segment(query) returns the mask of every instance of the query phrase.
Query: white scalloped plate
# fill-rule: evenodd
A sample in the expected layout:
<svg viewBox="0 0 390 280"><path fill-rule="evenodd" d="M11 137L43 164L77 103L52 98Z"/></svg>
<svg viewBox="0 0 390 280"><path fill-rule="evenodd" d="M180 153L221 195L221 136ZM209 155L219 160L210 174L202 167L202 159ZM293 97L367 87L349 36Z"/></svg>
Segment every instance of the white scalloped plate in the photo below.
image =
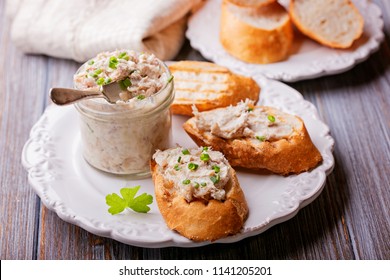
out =
<svg viewBox="0 0 390 280"><path fill-rule="evenodd" d="M228 54L223 48L219 41L220 9L221 0L208 0L201 9L190 18L186 35L190 42L191 46L199 51L204 57L218 64L225 66L235 72L254 77L262 74L269 78L290 82L345 72L358 63L364 61L372 53L378 49L380 44L384 37L383 30L383 21L381 17L381 9L369 0L353 0L357 7L361 12L365 20L364 33L360 39L355 42L351 48L344 50L333 49L323 46L296 32L291 55L285 60L280 62L262 65L258 64L250 64L239 60ZM284 0L281 3L287 6L288 1Z"/></svg>
<svg viewBox="0 0 390 280"><path fill-rule="evenodd" d="M117 176L98 171L87 164L82 157L77 113L73 106L63 107L50 105L32 129L22 153L22 162L28 173L29 182L46 207L56 212L61 219L81 227L94 234L111 238L130 245L153 248L170 246L193 247L210 244L209 242L195 243L170 230L166 226L155 202L151 205L151 211L145 215L129 211L112 217L107 211L108 207L105 203L105 196L110 193L119 191L121 187L142 185L140 192L147 192L153 194L153 184L151 178L132 182L124 176ZM334 163L332 152L334 141L329 134L329 128L319 120L315 107L307 101L295 90L279 82L262 78L257 80L262 89L260 104L276 107L286 112L298 115L304 120L313 141L320 151L324 159L323 163L312 171L292 176L262 175L251 172L238 171L238 177L248 202L250 213L241 233L224 239L217 240L216 243L232 243L247 237L259 234L276 224L292 218L300 209L314 200L321 192L325 183L326 175L332 170ZM196 147L181 127L186 118L182 116L173 116L173 136L174 142L186 147Z"/></svg>

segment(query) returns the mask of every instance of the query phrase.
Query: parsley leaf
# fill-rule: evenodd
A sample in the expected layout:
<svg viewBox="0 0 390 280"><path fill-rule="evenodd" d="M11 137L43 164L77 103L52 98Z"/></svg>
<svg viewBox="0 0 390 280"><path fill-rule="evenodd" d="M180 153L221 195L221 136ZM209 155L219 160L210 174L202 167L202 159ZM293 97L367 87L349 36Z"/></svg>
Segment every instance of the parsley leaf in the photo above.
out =
<svg viewBox="0 0 390 280"><path fill-rule="evenodd" d="M144 193L136 197L136 194L140 188L140 186L136 186L132 188L123 188L119 191L122 197L115 193L110 194L106 196L106 203L109 207L108 212L114 215L123 212L127 208L129 208L136 212L143 213L147 213L150 209L148 205L153 202L153 197L146 193Z"/></svg>

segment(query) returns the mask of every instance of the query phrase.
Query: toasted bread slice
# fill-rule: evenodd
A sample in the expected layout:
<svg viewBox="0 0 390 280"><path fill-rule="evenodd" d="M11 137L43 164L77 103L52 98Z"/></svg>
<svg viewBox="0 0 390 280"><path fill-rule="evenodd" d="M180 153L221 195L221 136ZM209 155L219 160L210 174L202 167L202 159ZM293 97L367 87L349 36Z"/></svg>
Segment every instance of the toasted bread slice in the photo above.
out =
<svg viewBox="0 0 390 280"><path fill-rule="evenodd" d="M307 171L317 166L322 160L321 155L312 142L303 122L300 118L282 112L274 108L261 106L252 107L245 102L238 105L195 114L195 116L184 123L183 127L192 139L200 146L210 146L215 150L221 151L226 157L231 165L252 169L266 169L275 173L285 175Z"/></svg>
<svg viewBox="0 0 390 280"><path fill-rule="evenodd" d="M182 148L174 148L164 151L157 151L151 162L151 168L155 189L155 196L160 211L166 223L169 228L194 241L212 241L238 233L241 229L248 215L248 208L244 194L241 189L234 170L220 152L210 150L206 152L210 157L208 162L197 160L204 152L200 149L190 149L188 154L181 154ZM189 170L191 163L199 166L194 169ZM222 156L222 160L217 159ZM214 176L212 181L210 176Z"/></svg>
<svg viewBox="0 0 390 280"><path fill-rule="evenodd" d="M226 1L230 2L235 5L245 7L258 7L262 6L267 5L276 1L277 0L228 0Z"/></svg>
<svg viewBox="0 0 390 280"><path fill-rule="evenodd" d="M192 111L191 106L195 105L199 111L204 111L221 107L225 107L232 104L235 105L240 101L248 98L257 102L260 93L260 89L256 82L251 78L231 73L227 68L212 63L196 61L180 61L169 66L171 72L174 77L175 87L175 98L171 108L173 113L192 116Z"/></svg>
<svg viewBox="0 0 390 280"><path fill-rule="evenodd" d="M289 11L292 19L294 23L300 31L312 39L326 46L337 48L347 48L351 46L353 42L361 36L363 32L364 19L351 1L347 0L335 0L331 1L315 0L308 1L306 0L291 0Z"/></svg>
<svg viewBox="0 0 390 280"><path fill-rule="evenodd" d="M233 56L243 61L250 63L265 64L284 60L288 55L293 39L293 30L291 21L288 13L281 5L276 2L257 8L248 8L236 6L226 1L222 3L220 34L220 41L225 50Z"/></svg>

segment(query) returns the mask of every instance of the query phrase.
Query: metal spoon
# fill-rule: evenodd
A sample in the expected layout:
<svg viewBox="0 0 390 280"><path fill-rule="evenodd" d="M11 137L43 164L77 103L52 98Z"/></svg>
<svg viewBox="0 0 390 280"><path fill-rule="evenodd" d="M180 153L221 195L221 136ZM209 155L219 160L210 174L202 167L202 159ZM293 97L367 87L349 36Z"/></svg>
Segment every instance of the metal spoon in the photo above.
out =
<svg viewBox="0 0 390 280"><path fill-rule="evenodd" d="M102 98L106 99L110 103L115 104L120 98L119 94L123 91L118 82L113 82L103 86L101 91L97 91L79 90L67 88L50 88L50 97L53 102L58 105L66 105L86 99L97 98Z"/></svg>

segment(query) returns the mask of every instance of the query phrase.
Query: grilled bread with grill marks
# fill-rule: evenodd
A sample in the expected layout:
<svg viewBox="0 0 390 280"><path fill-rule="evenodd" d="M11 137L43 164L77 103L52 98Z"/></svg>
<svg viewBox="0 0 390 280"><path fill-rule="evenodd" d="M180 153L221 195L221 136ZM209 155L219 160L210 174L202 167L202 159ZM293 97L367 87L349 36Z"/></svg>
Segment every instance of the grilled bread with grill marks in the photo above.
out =
<svg viewBox="0 0 390 280"><path fill-rule="evenodd" d="M250 99L256 102L259 99L260 89L257 83L251 78L235 74L231 72L226 68L213 63L196 61L181 61L168 66L174 78L175 88L175 98L171 107L173 113L178 114L192 116L192 104L200 111L204 111L236 104L241 100Z"/></svg>

